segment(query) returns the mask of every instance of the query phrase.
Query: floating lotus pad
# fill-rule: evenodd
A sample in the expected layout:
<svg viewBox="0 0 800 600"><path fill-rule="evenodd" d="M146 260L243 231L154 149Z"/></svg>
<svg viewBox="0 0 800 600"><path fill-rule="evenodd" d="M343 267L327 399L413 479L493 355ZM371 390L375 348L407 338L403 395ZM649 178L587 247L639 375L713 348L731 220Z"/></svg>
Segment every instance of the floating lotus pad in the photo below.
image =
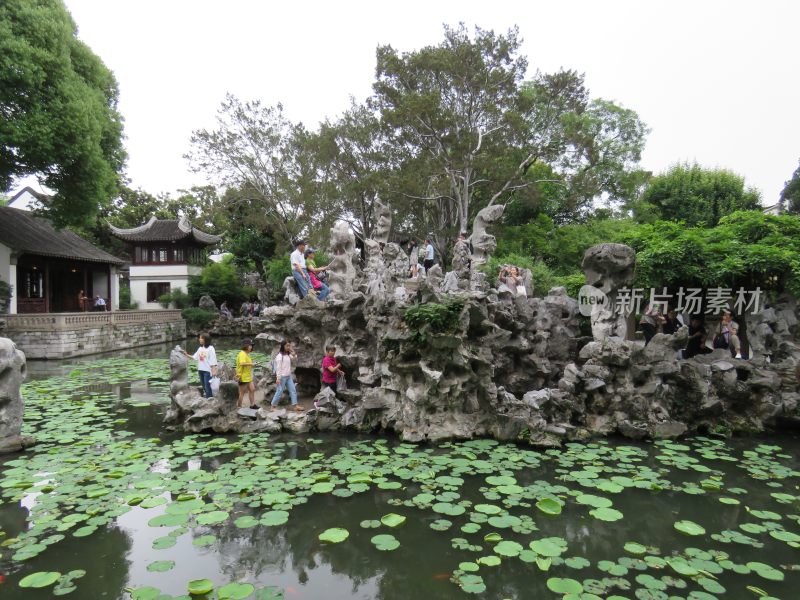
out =
<svg viewBox="0 0 800 600"><path fill-rule="evenodd" d="M380 520L382 524L388 527L394 528L399 526L406 522L406 517L395 513L390 513L383 516Z"/></svg>
<svg viewBox="0 0 800 600"><path fill-rule="evenodd" d="M51 571L49 572L36 572L28 575L19 581L19 587L24 588L43 588L55 584L61 576L60 572Z"/></svg>
<svg viewBox="0 0 800 600"><path fill-rule="evenodd" d="M687 535L695 536L700 535L704 535L706 532L704 528L696 523L688 520L682 520L674 523L674 528L679 531Z"/></svg>
<svg viewBox="0 0 800 600"><path fill-rule="evenodd" d="M380 534L371 538L371 543L375 546L377 550L384 551L390 551L394 550L400 546L400 542L392 535L388 534Z"/></svg>
<svg viewBox="0 0 800 600"><path fill-rule="evenodd" d="M214 585L212 581L208 579L197 579L189 582L187 586L187 591L192 595L204 595L209 593L214 590Z"/></svg>
<svg viewBox="0 0 800 600"><path fill-rule="evenodd" d="M330 528L318 535L320 541L334 544L342 542L349 536L348 530L341 528Z"/></svg>
<svg viewBox="0 0 800 600"><path fill-rule="evenodd" d="M249 583L237 583L233 582L223 586L217 589L217 596L218 600L243 600L252 595L255 590L254 586Z"/></svg>

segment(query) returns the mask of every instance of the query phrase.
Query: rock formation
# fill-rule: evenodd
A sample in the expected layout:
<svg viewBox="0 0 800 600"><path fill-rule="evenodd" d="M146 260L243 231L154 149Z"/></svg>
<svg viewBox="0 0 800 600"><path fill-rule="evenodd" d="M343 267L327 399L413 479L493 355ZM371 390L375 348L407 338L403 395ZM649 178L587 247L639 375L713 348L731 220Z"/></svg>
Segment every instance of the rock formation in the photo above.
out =
<svg viewBox="0 0 800 600"><path fill-rule="evenodd" d="M463 246L458 249L454 269L445 276L437 264L422 279L407 280L408 258L397 244L366 241L367 262L361 275L353 264L352 234L344 227L336 226L331 235L339 261L335 300L324 306L310 298L293 306L270 306L261 318L220 321L212 334L256 337L256 349L273 355L280 339L292 340L298 353L295 374L301 399L315 397L317 406L302 414L260 412L243 417L234 410L235 383L222 381L230 396L201 402L197 393L186 389L185 357L172 355L173 403L166 420L170 426L191 431L243 432L288 430L298 432L336 429L397 432L405 440L415 441L484 436L548 446L614 432L632 438L674 437L688 431L718 432L753 431L798 419L800 351L794 339L800 329L797 304L789 300L748 317L748 330L757 357L748 361L730 359L730 352L719 350L684 361L677 356L687 339L686 327L671 335L657 334L647 346L625 339L624 321L613 311L619 290L633 281L636 254L628 246L605 244L588 249L583 264L588 283L610 303L591 313L591 336L583 327L578 304L563 288L552 288L544 298L522 296L491 279L478 268L495 246L485 227L502 215L502 207L481 210L471 239L476 252L467 264ZM348 374L348 389L333 395L328 389L320 392L319 367L325 345L336 345L337 355ZM268 392L274 384L268 376L257 384Z"/></svg>
<svg viewBox="0 0 800 600"><path fill-rule="evenodd" d="M376 199L375 204L376 224L372 240L373 238L377 243L385 244L388 242L391 228L391 208Z"/></svg>
<svg viewBox="0 0 800 600"><path fill-rule="evenodd" d="M187 390L189 386L188 383L188 360L180 346L177 346L171 351L169 360L171 381L170 386L170 395L174 399L178 394Z"/></svg>
<svg viewBox="0 0 800 600"><path fill-rule="evenodd" d="M17 451L32 444L32 440L23 438L21 431L23 420L24 404L20 389L26 375L26 361L24 353L17 349L13 341L7 338L0 337L0 454Z"/></svg>
<svg viewBox="0 0 800 600"><path fill-rule="evenodd" d="M331 229L331 243L334 254L329 270L329 285L332 297L338 299L342 299L352 292L356 275L356 270L353 263L353 256L355 252L355 236L346 223L339 221Z"/></svg>
<svg viewBox="0 0 800 600"><path fill-rule="evenodd" d="M626 337L627 332L626 319L629 312L617 310L617 293L620 288L632 285L635 277L635 253L631 247L621 244L605 243L591 247L586 250L582 263L582 269L586 278L587 285L592 286L604 294L604 303L594 305L590 316L593 336L598 341L611 336Z"/></svg>
<svg viewBox="0 0 800 600"><path fill-rule="evenodd" d="M500 219L504 211L504 205L494 205L483 208L479 211L474 220L473 227L473 231L470 237L470 242L473 248L472 262L476 264L483 264L488 258L488 256L494 252L496 248L496 238L487 232L488 226Z"/></svg>
<svg viewBox="0 0 800 600"><path fill-rule="evenodd" d="M216 311L217 307L212 297L207 295L204 295L199 298L198 304L199 308L210 311Z"/></svg>

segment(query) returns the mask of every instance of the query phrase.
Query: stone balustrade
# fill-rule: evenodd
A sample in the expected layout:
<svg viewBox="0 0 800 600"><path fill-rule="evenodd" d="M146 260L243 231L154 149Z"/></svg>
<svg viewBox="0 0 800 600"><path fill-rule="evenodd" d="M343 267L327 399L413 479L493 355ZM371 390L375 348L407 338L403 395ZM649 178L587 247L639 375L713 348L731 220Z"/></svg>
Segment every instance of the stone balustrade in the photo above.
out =
<svg viewBox="0 0 800 600"><path fill-rule="evenodd" d="M165 323L176 322L182 319L180 310L168 310L146 310L126 311L25 314L5 315L6 331L11 332L52 331L71 331L96 328L111 325L157 323Z"/></svg>
<svg viewBox="0 0 800 600"><path fill-rule="evenodd" d="M165 342L186 337L186 322L182 319L180 310L139 310L131 311L59 313L6 315L5 335L11 338L29 359L56 359L93 354Z"/></svg>

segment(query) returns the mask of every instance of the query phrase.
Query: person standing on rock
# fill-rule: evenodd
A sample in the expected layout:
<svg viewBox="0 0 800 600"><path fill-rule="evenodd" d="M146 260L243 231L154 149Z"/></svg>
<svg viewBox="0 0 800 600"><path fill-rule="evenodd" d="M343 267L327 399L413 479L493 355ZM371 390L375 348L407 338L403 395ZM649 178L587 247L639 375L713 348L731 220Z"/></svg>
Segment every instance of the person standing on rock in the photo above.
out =
<svg viewBox="0 0 800 600"><path fill-rule="evenodd" d="M237 404L237 408L242 408L245 392L247 392L249 397L249 407L253 409L257 408L255 401L255 387L253 381L253 368L254 364L250 355L253 349L253 342L249 339L244 339L241 346L241 350L237 356L235 364L235 368L236 378L239 384L239 396Z"/></svg>
<svg viewBox="0 0 800 600"><path fill-rule="evenodd" d="M330 387L335 394L337 391L337 383L339 376L344 376L345 374L340 364L335 357L336 347L334 346L326 346L326 354L322 362L322 380L323 386Z"/></svg>
<svg viewBox="0 0 800 600"><path fill-rule="evenodd" d="M301 239L295 242L296 250L290 254L290 262L292 270L292 274L297 284L299 294L302 300L308 294L310 289L313 289L307 270L306 260L304 254L306 246L305 241Z"/></svg>
<svg viewBox="0 0 800 600"><path fill-rule="evenodd" d="M292 378L292 359L296 360L297 356L292 347L291 343L285 340L281 343L279 352L275 359L276 382L277 388L275 393L271 402L270 410L275 410L283 394L284 389L288 389L293 410L300 412L302 409L298 404L297 393L295 384Z"/></svg>
<svg viewBox="0 0 800 600"><path fill-rule="evenodd" d="M425 249L425 257L423 265L427 273L434 264L435 260L435 250L429 237L425 241L426 244Z"/></svg>
<svg viewBox="0 0 800 600"><path fill-rule="evenodd" d="M185 357L198 361L198 372L203 393L204 398L211 398L213 394L210 383L211 377L216 376L218 363L217 361L215 349L211 342L211 335L207 333L199 333L198 340L200 346L192 356L184 350Z"/></svg>

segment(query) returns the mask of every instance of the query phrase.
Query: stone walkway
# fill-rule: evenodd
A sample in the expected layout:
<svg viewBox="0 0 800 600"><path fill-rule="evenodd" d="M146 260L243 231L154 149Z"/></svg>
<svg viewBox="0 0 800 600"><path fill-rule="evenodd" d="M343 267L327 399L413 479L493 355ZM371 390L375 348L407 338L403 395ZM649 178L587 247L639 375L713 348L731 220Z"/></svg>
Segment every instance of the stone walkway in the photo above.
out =
<svg viewBox="0 0 800 600"><path fill-rule="evenodd" d="M256 389L255 396L255 400L258 407L268 407L274 392L271 392L265 400L265 390L261 389ZM313 409L313 396L307 396L298 395L298 405L302 407L306 411ZM283 409L290 409L290 400L288 392L285 391L281 400L278 406ZM247 393L244 395L243 403L246 407L249 401Z"/></svg>

